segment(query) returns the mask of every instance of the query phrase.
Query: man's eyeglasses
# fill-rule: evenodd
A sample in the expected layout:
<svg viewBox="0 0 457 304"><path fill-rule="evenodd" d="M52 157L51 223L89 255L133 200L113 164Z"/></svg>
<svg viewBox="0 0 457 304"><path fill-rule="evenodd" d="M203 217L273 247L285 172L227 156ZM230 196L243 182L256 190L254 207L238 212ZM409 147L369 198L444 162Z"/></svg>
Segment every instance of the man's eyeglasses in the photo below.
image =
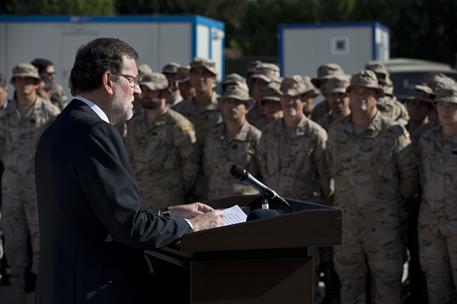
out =
<svg viewBox="0 0 457 304"><path fill-rule="evenodd" d="M137 77L120 73L111 73L114 75L120 76L126 78L128 81L131 87L134 88L139 85L139 84L141 81L141 76L138 75Z"/></svg>

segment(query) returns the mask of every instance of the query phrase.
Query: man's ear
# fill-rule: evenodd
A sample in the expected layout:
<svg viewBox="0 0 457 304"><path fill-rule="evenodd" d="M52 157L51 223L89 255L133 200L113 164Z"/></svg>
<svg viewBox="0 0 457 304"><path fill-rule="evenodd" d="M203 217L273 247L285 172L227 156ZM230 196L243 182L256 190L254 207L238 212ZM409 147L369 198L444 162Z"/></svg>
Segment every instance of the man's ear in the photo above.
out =
<svg viewBox="0 0 457 304"><path fill-rule="evenodd" d="M102 76L102 87L107 94L109 95L113 95L114 93L113 86L113 82L111 79L111 72L107 71L105 71Z"/></svg>

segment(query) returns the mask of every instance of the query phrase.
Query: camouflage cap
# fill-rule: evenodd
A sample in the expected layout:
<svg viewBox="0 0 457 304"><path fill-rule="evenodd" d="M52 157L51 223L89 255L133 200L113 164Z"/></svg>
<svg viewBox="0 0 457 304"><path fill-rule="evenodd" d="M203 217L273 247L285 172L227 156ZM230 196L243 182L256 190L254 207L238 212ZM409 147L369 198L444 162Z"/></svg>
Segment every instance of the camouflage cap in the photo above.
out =
<svg viewBox="0 0 457 304"><path fill-rule="evenodd" d="M241 83L246 83L246 79L242 76L236 73L230 73L232 74L228 74L222 82L222 87L224 90L227 86L236 84Z"/></svg>
<svg viewBox="0 0 457 304"><path fill-rule="evenodd" d="M436 90L436 96L434 100L436 102L440 102L457 103L457 84L455 83L446 83L445 85L441 87Z"/></svg>
<svg viewBox="0 0 457 304"><path fill-rule="evenodd" d="M402 97L402 101L414 101L432 102L435 100L433 100L435 96L432 89L429 87L425 85L414 85L410 90L408 94L408 95L403 98Z"/></svg>
<svg viewBox="0 0 457 304"><path fill-rule="evenodd" d="M12 70L12 74L11 83L15 77L28 77L33 78L40 81L40 77L38 71L36 67L29 63L19 63L19 64L15 66Z"/></svg>
<svg viewBox="0 0 457 304"><path fill-rule="evenodd" d="M165 74L177 74L178 70L180 66L180 64L173 62L171 62L167 64L162 68L162 73Z"/></svg>
<svg viewBox="0 0 457 304"><path fill-rule="evenodd" d="M190 65L190 71L192 71L192 69L200 68L204 68L205 69L212 73L213 75L217 75L216 63L212 60L207 58L194 58Z"/></svg>
<svg viewBox="0 0 457 304"><path fill-rule="evenodd" d="M336 75L329 79L328 80L325 85L325 94L341 93L345 94L346 90L349 85L349 77L346 75Z"/></svg>
<svg viewBox="0 0 457 304"><path fill-rule="evenodd" d="M247 74L250 75L254 74L255 70L259 67L258 66L262 64L262 62L258 60L254 60L256 61L251 61L247 66Z"/></svg>
<svg viewBox="0 0 457 304"><path fill-rule="evenodd" d="M378 95L382 95L384 94L383 90L379 87L379 84L376 76L374 72L369 70L362 70L362 71L353 75L352 75L349 87L347 88L346 92L349 93L355 88L360 87L374 90Z"/></svg>
<svg viewBox="0 0 457 304"><path fill-rule="evenodd" d="M422 81L434 91L435 91L439 88L444 87L451 85L456 81L442 73L428 73L423 77Z"/></svg>
<svg viewBox="0 0 457 304"><path fill-rule="evenodd" d="M334 76L335 75L344 74L344 72L340 65L339 65L335 63L330 63L319 66L317 70L317 77L311 79L312 84L316 86L317 88L319 85L320 81L328 79Z"/></svg>
<svg viewBox="0 0 457 304"><path fill-rule="evenodd" d="M152 73L153 71L151 67L147 64L140 64L138 67L138 71L140 75L141 76Z"/></svg>
<svg viewBox="0 0 457 304"><path fill-rule="evenodd" d="M281 82L277 81L271 81L268 85L264 87L261 93L261 101L262 103L265 99L266 100L280 101L280 97L282 94L280 90L281 84Z"/></svg>
<svg viewBox="0 0 457 304"><path fill-rule="evenodd" d="M279 67L275 64L269 63L262 63L257 66L257 67L254 72L251 76L251 78L256 79L261 79L268 83L271 81L280 77Z"/></svg>
<svg viewBox="0 0 457 304"><path fill-rule="evenodd" d="M184 66L180 66L177 71L177 78L178 82L185 82L190 80L189 76L190 72L190 65L186 65Z"/></svg>
<svg viewBox="0 0 457 304"><path fill-rule="evenodd" d="M369 70L374 72L378 78L378 80L384 79L388 78L390 74L385 65L379 62L375 61L371 61L366 64L365 67L366 70Z"/></svg>
<svg viewBox="0 0 457 304"><path fill-rule="evenodd" d="M168 81L165 75L161 73L153 72L143 76L141 81L139 85L141 86L145 86L151 90L155 91L160 90L164 90L168 88Z"/></svg>
<svg viewBox="0 0 457 304"><path fill-rule="evenodd" d="M223 100L229 98L231 98L239 100L246 102L247 106L250 107L255 103L253 99L249 96L249 89L246 83L240 82L235 84L227 86L222 96L219 97L219 100Z"/></svg>
<svg viewBox="0 0 457 304"><path fill-rule="evenodd" d="M284 78L280 86L280 90L283 95L294 96L302 95L310 93L314 96L312 97L318 96L317 90L315 88L312 84L309 77L303 77L299 75L295 75L293 76L289 76Z"/></svg>

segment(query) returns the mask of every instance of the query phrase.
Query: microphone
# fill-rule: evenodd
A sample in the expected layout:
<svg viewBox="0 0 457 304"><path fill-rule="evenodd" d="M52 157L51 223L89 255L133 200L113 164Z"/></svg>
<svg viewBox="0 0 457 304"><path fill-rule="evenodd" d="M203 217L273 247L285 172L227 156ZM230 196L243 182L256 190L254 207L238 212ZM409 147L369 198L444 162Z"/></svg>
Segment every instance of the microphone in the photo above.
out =
<svg viewBox="0 0 457 304"><path fill-rule="evenodd" d="M245 169L237 165L233 165L230 170L231 175L240 181L250 185L259 191L263 196L266 200L273 199L278 199L284 204L291 210L291 206L285 199L280 196L273 190L268 187L258 180L253 176ZM268 210L268 207L264 208Z"/></svg>

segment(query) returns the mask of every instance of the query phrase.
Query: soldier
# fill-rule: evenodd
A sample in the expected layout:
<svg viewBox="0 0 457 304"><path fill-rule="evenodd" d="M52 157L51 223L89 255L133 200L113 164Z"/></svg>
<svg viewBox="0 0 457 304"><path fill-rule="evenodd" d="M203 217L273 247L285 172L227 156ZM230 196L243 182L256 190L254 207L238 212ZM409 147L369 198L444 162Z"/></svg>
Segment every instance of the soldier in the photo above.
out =
<svg viewBox="0 0 457 304"><path fill-rule="evenodd" d="M407 203L408 218L407 243L409 254L407 279L403 281L406 298L409 303L421 303L421 301L426 301L427 297L425 276L420 266L419 257L417 226L418 217L421 198L420 191L418 191L418 195L411 201ZM430 123L429 117L430 113L434 112L433 107L433 103L434 93L430 87L423 85L416 85L412 87L407 96L402 99L408 112L410 119L406 127L411 136L414 151L417 153L418 149L417 145L420 138L426 131L435 126L435 124Z"/></svg>
<svg viewBox="0 0 457 304"><path fill-rule="evenodd" d="M182 95L181 97L178 78L178 70L180 67L179 63L171 62L167 64L162 68L162 72L166 77L168 81L168 85L167 102L168 105L172 106L184 100L183 99Z"/></svg>
<svg viewBox="0 0 457 304"><path fill-rule="evenodd" d="M378 80L378 83L384 94L378 97L377 107L380 112L388 118L392 120L396 121L405 126L408 122L409 118L408 113L404 105L399 102L396 98L393 93L394 90L392 81L390 79L389 72L383 63L376 62L372 62L367 64L365 68L374 72Z"/></svg>
<svg viewBox="0 0 457 304"><path fill-rule="evenodd" d="M258 60L254 60L256 61L252 61L247 65L246 72L246 81L249 88L250 94L251 95L253 95L253 81L252 76L255 72L259 65L260 65L264 62L262 62Z"/></svg>
<svg viewBox="0 0 457 304"><path fill-rule="evenodd" d="M408 112L410 118L406 127L408 131L412 137L413 143L418 141L418 140L422 134L416 132L422 127L430 122L429 116L433 109L433 101L434 95L433 91L430 87L423 85L414 85L411 89L408 95L402 100L404 103Z"/></svg>
<svg viewBox="0 0 457 304"><path fill-rule="evenodd" d="M327 149L328 163L335 186L335 206L343 212L342 235L342 245L334 247L334 264L341 282L341 303L366 303L368 272L371 276L373 289L371 293L375 303L401 303L402 247L400 233L400 211L402 198L412 197L415 192L417 169L416 162L407 131L401 126L381 115L376 106L377 98L384 93L379 87L376 76L372 71L364 70L352 76L350 86L346 89L350 96L351 115L332 124L330 128Z"/></svg>
<svg viewBox="0 0 457 304"><path fill-rule="evenodd" d="M247 168L252 174L257 175L257 168L255 164L254 154L261 135L260 131L248 123L246 119L246 115L249 110L254 104L254 100L249 97L249 90L246 83L241 81L237 83L229 85L222 96L219 101L224 120L218 127L210 131L207 137L203 158L204 171L208 181L208 199L214 199L229 196L254 194L258 193L255 189L238 181L231 176L230 171L231 166L235 164Z"/></svg>
<svg viewBox="0 0 457 304"><path fill-rule="evenodd" d="M247 116L249 123L256 127L260 129L266 124L267 120L260 105L260 100L261 102L263 92L268 84L273 81L280 83L279 72L279 68L275 64L267 63L260 63L257 67L254 73L250 77L252 80L252 96L256 102L255 106L250 110Z"/></svg>
<svg viewBox="0 0 457 304"><path fill-rule="evenodd" d="M216 80L217 71L215 62L211 59L199 58L195 58L191 64L190 75L190 81L195 90L196 96L193 98L180 103L172 108L190 120L194 126L196 132L197 140L199 147L203 148L204 146L207 133L223 120L218 108L217 95L214 91Z"/></svg>
<svg viewBox="0 0 457 304"><path fill-rule="evenodd" d="M2 180L2 225L6 241L5 251L11 270L11 286L6 288L7 298L6 303L22 303L24 299L24 270L29 263L27 252L27 238L30 237L33 256L32 260L33 264L31 271L36 275L38 271L39 245L38 216L36 202L35 182L33 157L37 142L41 134L50 122L59 113L59 109L50 103L46 102L37 95L37 89L40 78L37 70L33 65L25 63L14 66L11 82L15 89L15 97L11 104L1 113L0 122L0 152L5 168Z"/></svg>
<svg viewBox="0 0 457 304"><path fill-rule="evenodd" d="M177 77L179 85L179 89L183 99L184 100L190 99L195 97L195 90L192 86L190 82L190 67L189 65L185 65L178 68Z"/></svg>
<svg viewBox="0 0 457 304"><path fill-rule="evenodd" d="M205 145L205 140L209 131L222 122L222 117L218 106L217 95L213 90L215 86L217 73L215 61L202 58L195 58L191 64L190 75L190 80L196 94L194 98L186 100L176 105L173 109L180 113L190 120L195 129L198 147L198 151L200 158L199 168L202 168L201 156ZM207 182L201 170L193 191L192 201L197 201L206 199L207 192Z"/></svg>
<svg viewBox="0 0 457 304"><path fill-rule="evenodd" d="M349 98L349 94L345 91L349 85L349 76L342 74L329 79L326 83L324 87L324 96L326 100L330 110L331 111L326 113L316 122L321 126L327 131L329 130L330 126L334 121L338 121L350 115Z"/></svg>
<svg viewBox="0 0 457 304"><path fill-rule="evenodd" d="M454 303L457 298L457 171L457 85L450 83L437 89L435 101L439 120L439 124L428 131L419 139L420 172L422 191L422 201L420 207L418 227L420 262L426 276L430 304L447 303Z"/></svg>
<svg viewBox="0 0 457 304"><path fill-rule="evenodd" d="M265 126L274 121L281 120L283 117L283 112L280 101L281 92L280 89L280 83L275 81L271 81L265 89L265 90L262 94L262 98L260 104L263 111L265 115L266 121L265 119L265 124L261 125L262 130Z"/></svg>
<svg viewBox="0 0 457 304"><path fill-rule="evenodd" d="M317 72L317 78L312 78L311 81L313 85L321 91L321 95L325 93L325 84L328 79L333 77L336 75L344 74L344 72L340 65L333 63L330 63L319 66ZM324 97L324 100L318 103L314 108L311 114L311 120L315 121L319 120L321 116L330 111L327 102Z"/></svg>
<svg viewBox="0 0 457 304"><path fill-rule="evenodd" d="M136 175L139 187L144 199L145 206L158 208L185 201L188 193L194 184L198 169L195 133L191 122L180 114L169 108L166 102L166 92L168 85L166 77L160 73L152 73L143 77L140 86L142 92L141 99L144 111L127 122L127 133L126 142L132 167Z"/></svg>
<svg viewBox="0 0 457 304"><path fill-rule="evenodd" d="M261 179L269 186L276 190L283 196L302 200L318 202L327 202L331 193L327 164L324 157L324 150L327 138L326 132L321 127L304 116L303 111L305 97L310 91L301 76L296 75L291 77L287 77L282 81L280 89L282 93L280 100L284 115L283 119L275 121L264 128L258 149L259 171Z"/></svg>

